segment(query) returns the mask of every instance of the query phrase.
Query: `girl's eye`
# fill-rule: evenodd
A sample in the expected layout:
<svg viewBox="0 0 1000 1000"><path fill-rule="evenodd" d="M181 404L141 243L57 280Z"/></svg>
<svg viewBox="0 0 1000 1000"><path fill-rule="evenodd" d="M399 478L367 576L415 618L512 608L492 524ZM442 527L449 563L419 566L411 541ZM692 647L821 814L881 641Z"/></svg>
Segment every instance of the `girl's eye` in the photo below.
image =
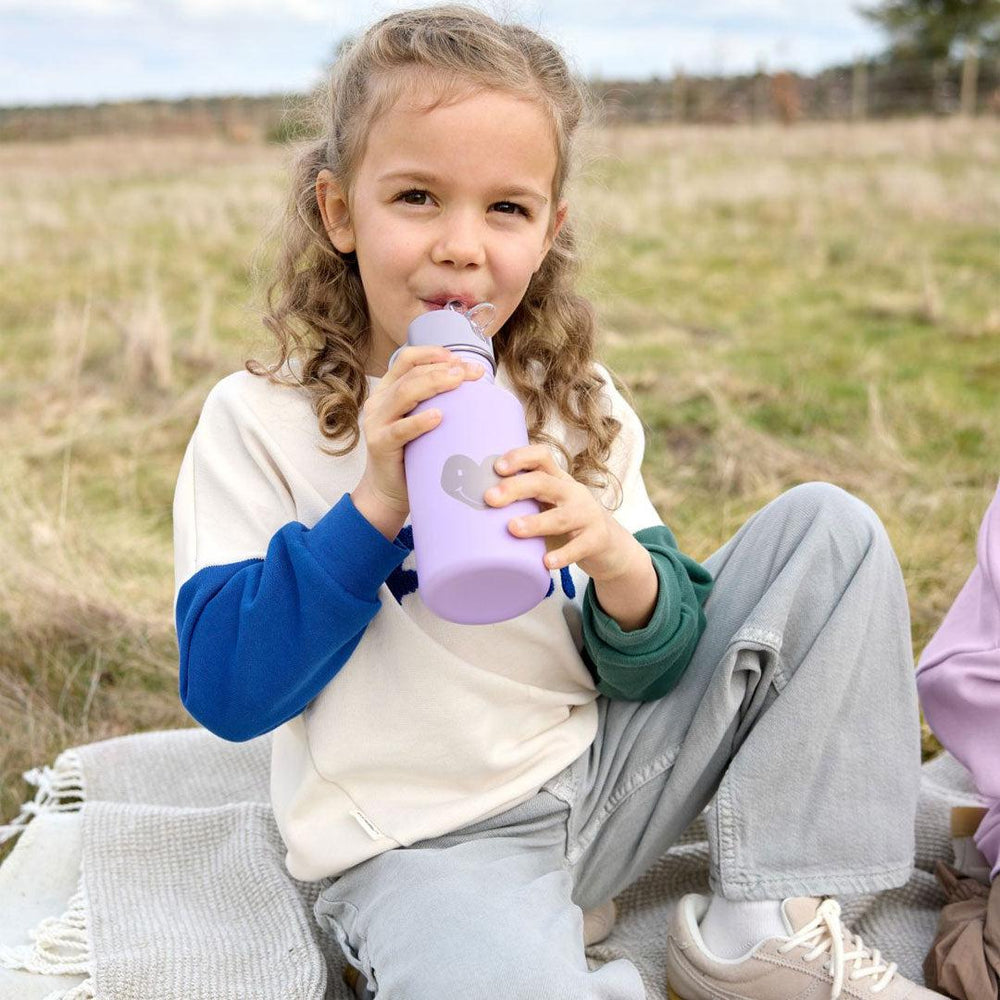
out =
<svg viewBox="0 0 1000 1000"><path fill-rule="evenodd" d="M507 201L497 202L495 206L505 206L501 213L502 214L513 214L520 213L527 218L531 217L530 212L523 206L513 202Z"/></svg>
<svg viewBox="0 0 1000 1000"><path fill-rule="evenodd" d="M519 212L527 219L531 219L531 213L522 205L520 205L513 201L497 201L496 205L508 205L515 210L512 212L501 212L500 215L513 215ZM403 201L413 195L415 195L420 198L424 198L428 196L427 192L414 187L412 190L402 192L396 196L396 201ZM425 202L419 201L407 201L406 204L422 208Z"/></svg>
<svg viewBox="0 0 1000 1000"><path fill-rule="evenodd" d="M423 205L427 202L420 200L409 200L415 197L418 199L424 199L428 197L428 192L417 189L412 189L407 191L403 192L398 195L396 200L405 201L405 203L412 205Z"/></svg>

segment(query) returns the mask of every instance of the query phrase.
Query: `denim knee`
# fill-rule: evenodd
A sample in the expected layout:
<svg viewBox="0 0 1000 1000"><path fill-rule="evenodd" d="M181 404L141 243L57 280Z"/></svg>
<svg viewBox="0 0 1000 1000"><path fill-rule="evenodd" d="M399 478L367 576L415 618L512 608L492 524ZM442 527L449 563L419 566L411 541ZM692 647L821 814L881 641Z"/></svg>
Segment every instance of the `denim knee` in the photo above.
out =
<svg viewBox="0 0 1000 1000"><path fill-rule="evenodd" d="M791 488L774 500L769 506L799 522L820 524L835 532L841 539L853 538L861 545L862 551L867 551L874 543L888 540L887 533L877 513L864 501L838 486L824 481L811 481Z"/></svg>
<svg viewBox="0 0 1000 1000"><path fill-rule="evenodd" d="M375 994L377 1000L393 1000L398 997L407 1000L440 1000L453 997L468 1000L537 1000L544 997L548 1000L578 1000L578 995L568 993L565 981L549 980L544 968L530 969L515 960L492 975L482 968L471 968L455 958L435 966L428 962L424 968L413 967L405 977L393 977L392 988L388 992L380 987Z"/></svg>

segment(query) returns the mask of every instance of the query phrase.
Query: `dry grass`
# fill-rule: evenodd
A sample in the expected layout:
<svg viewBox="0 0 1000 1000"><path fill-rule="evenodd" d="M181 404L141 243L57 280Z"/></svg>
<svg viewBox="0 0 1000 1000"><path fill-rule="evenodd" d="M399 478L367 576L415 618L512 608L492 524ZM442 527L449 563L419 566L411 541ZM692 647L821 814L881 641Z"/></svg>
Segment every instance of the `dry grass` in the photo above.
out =
<svg viewBox="0 0 1000 1000"><path fill-rule="evenodd" d="M584 281L601 314L605 357L630 385L647 426L647 479L655 502L690 553L702 558L729 537L753 510L796 482L824 478L859 494L881 514L898 551L911 598L915 653L925 644L971 568L975 530L1000 472L1000 429L996 417L1000 346L996 232L1000 221L1000 126L996 121L927 121L750 128L617 129L597 136L585 174L572 192L572 210L590 258ZM0 817L9 818L27 791L19 773L68 746L121 733L189 723L176 695L177 652L172 619L171 502L180 458L209 387L264 343L246 278L263 224L283 200L283 151L273 147L150 138L0 146L0 325L0 790Z"/></svg>

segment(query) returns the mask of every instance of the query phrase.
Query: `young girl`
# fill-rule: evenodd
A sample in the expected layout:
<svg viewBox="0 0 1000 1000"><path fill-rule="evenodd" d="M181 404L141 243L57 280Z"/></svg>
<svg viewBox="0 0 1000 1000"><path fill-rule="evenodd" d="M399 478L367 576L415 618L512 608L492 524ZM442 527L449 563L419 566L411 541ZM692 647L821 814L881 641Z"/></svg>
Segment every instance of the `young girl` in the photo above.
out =
<svg viewBox="0 0 1000 1000"><path fill-rule="evenodd" d="M795 487L759 512L703 566L683 555L649 499L642 479L643 425L595 357L592 307L572 290L576 255L565 191L585 99L556 48L525 27L501 24L474 9L448 6L395 14L374 25L338 58L321 136L301 157L265 321L281 346L279 362L230 375L212 388L180 469L174 511L181 698L194 718L225 739L246 740L273 729L272 798L292 877L326 882L314 911L369 991L386 1000L640 999L646 995L636 966L622 959L588 971L581 913L603 906L653 865L711 800L712 896L685 896L666 932L671 995L689 1000L882 994L883 999L931 997L841 926L835 895L900 887L912 870L920 734L906 600L899 567L879 518L859 500L823 482ZM459 626L434 616L421 601L402 462L403 445L438 426L433 412L407 416L417 404L483 373L451 368L448 350L404 347L409 321L452 300L494 303L496 380L523 400L531 443L502 456L490 505L534 497L543 512L508 526L514 538L546 537L553 587L531 612L493 625Z"/></svg>
<svg viewBox="0 0 1000 1000"><path fill-rule="evenodd" d="M945 747L970 770L977 788L991 803L970 833L979 853L972 852L958 840L959 867L979 874L977 862L985 862L984 877L993 880L1000 872L1000 487L983 517L977 541L977 563L940 627L922 653L917 670L918 693L929 725Z"/></svg>

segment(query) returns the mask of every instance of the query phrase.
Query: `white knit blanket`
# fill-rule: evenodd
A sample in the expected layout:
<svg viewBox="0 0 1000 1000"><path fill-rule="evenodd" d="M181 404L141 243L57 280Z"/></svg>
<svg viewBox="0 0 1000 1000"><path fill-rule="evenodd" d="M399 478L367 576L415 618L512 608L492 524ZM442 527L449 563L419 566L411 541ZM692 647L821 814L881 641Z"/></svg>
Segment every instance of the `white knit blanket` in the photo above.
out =
<svg viewBox="0 0 1000 1000"><path fill-rule="evenodd" d="M61 754L51 767L38 768L25 775L39 790L17 820L0 831L0 842L15 834L33 814L50 809L81 809L82 855L80 887L66 914L47 929L48 941L62 939L60 966L53 968L52 955L23 949L13 967L35 971L86 974L86 982L48 1000L176 1000L202 997L223 1000L353 1000L341 977L344 962L335 942L316 927L311 909L323 883L297 883L284 870L284 849L268 804L269 735L243 744L228 743L199 728L131 735L74 748ZM932 872L935 859L952 860L948 818L952 805L978 803L966 771L945 754L923 766L915 869L906 887L873 895L841 898L846 920L873 946L899 964L902 974L921 982L921 964L936 930L937 912L944 901ZM664 931L671 904L684 892L707 891L707 844L701 819L646 874L617 898L619 918L609 938L587 950L590 967L625 956L639 968L650 1000L665 1000Z"/></svg>

